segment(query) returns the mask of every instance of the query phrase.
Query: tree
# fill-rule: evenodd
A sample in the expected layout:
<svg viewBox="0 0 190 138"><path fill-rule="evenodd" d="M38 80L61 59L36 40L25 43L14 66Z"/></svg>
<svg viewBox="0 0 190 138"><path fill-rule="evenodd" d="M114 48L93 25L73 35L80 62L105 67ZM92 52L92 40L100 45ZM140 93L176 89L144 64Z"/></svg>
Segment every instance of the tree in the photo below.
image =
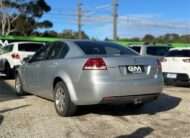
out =
<svg viewBox="0 0 190 138"><path fill-rule="evenodd" d="M10 11L12 10L8 11L9 10L8 8L9 6L6 2L1 0L0 3L0 18L1 22L0 23L1 27L0 30L2 35L4 35L8 34L14 30L11 30L11 23L18 17L16 16L11 18L11 17L8 12L12 12ZM13 5L12 3L11 5Z"/></svg>
<svg viewBox="0 0 190 138"><path fill-rule="evenodd" d="M144 36L143 41L146 43L150 43L154 42L155 38L153 35L149 34L148 34Z"/></svg>
<svg viewBox="0 0 190 138"><path fill-rule="evenodd" d="M52 31L45 31L42 35L42 36L47 37L57 37L58 36L57 32L50 30Z"/></svg>
<svg viewBox="0 0 190 138"><path fill-rule="evenodd" d="M74 32L73 30L64 30L61 34L60 32L58 36L62 38L69 39L78 39L78 35L79 37L78 32ZM84 32L82 32L82 39L89 39L88 35Z"/></svg>
<svg viewBox="0 0 190 138"><path fill-rule="evenodd" d="M0 22L1 27L0 32L1 30L1 35L17 34L24 35L29 35L36 30L40 28L48 28L52 27L52 23L49 21L45 21L39 22L39 20L45 13L50 11L51 9L44 0L1 0L0 5L1 11L0 9L0 14L1 24Z"/></svg>

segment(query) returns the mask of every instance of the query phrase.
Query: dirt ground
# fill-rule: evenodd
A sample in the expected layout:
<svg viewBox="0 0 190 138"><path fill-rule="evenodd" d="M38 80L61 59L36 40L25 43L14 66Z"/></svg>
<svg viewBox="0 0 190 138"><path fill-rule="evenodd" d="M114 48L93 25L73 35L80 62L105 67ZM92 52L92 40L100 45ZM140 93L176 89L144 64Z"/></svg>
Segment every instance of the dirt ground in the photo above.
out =
<svg viewBox="0 0 190 138"><path fill-rule="evenodd" d="M124 138L128 137L141 138L145 137L150 138L162 137L163 138L190 138L190 88L170 87L165 87L163 93L157 101L147 104L141 109L137 110L130 106L106 105L90 106L80 107L75 117L68 118L64 118L57 115L54 109L54 104L50 101L31 95L19 98L14 93L14 81L1 79L0 82L0 137L11 138L15 137L22 138L27 137L50 138L71 137L76 138L85 137L89 138L94 137Z"/></svg>

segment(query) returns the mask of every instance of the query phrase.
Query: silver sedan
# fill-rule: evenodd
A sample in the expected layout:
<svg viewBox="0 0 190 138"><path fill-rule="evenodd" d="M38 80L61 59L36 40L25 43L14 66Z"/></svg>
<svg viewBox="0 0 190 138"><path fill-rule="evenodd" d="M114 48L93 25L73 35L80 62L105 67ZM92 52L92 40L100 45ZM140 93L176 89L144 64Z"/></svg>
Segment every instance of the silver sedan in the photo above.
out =
<svg viewBox="0 0 190 138"><path fill-rule="evenodd" d="M136 105L143 105L143 103L157 99L162 91L163 81L160 62L152 57L146 57L140 56L133 51L120 45L108 42L86 41L75 40L71 41L63 41L51 43L37 52L33 57L29 59L18 69L16 77L15 86L17 94L21 96L28 92L44 98L52 100L55 102L55 107L58 114L64 116L70 116L75 113L77 106L84 105L105 104L112 103L123 104L132 103Z"/></svg>

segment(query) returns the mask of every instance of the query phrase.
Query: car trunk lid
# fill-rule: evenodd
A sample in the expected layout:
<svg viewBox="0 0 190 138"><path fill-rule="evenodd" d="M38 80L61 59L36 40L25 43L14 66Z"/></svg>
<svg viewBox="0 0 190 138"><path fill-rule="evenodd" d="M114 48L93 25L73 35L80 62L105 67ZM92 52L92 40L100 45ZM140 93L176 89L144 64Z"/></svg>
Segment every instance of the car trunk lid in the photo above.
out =
<svg viewBox="0 0 190 138"><path fill-rule="evenodd" d="M137 56L119 56L113 57L114 56L110 57L104 57L104 59L108 68L108 70L113 78L118 80L141 79L147 79L153 77L155 73L156 69L156 63L154 59L149 57Z"/></svg>

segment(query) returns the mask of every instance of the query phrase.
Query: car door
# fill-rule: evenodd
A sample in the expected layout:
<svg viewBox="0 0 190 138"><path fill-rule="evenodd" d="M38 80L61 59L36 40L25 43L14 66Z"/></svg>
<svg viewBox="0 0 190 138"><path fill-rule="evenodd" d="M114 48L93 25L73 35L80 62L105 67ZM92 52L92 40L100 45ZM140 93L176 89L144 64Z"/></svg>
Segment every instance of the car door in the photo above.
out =
<svg viewBox="0 0 190 138"><path fill-rule="evenodd" d="M64 61L64 58L68 52L69 48L68 47L65 43L61 42L58 42L51 44L51 49L49 53L48 54L47 60L41 63L41 70L43 70L43 73L42 71L39 78L40 84L39 90L39 95L46 98L51 99L52 99L52 89L51 89L53 84L52 83L55 76L54 76L57 72L59 69L60 63L61 61L61 65Z"/></svg>
<svg viewBox="0 0 190 138"><path fill-rule="evenodd" d="M37 52L32 58L29 62L24 65L24 69L23 70L26 83L27 87L27 88L29 91L38 95L38 90L40 86L39 81L41 72L43 72L42 68L42 64L47 58L48 53L50 49L50 47L46 46L48 47L44 47Z"/></svg>

